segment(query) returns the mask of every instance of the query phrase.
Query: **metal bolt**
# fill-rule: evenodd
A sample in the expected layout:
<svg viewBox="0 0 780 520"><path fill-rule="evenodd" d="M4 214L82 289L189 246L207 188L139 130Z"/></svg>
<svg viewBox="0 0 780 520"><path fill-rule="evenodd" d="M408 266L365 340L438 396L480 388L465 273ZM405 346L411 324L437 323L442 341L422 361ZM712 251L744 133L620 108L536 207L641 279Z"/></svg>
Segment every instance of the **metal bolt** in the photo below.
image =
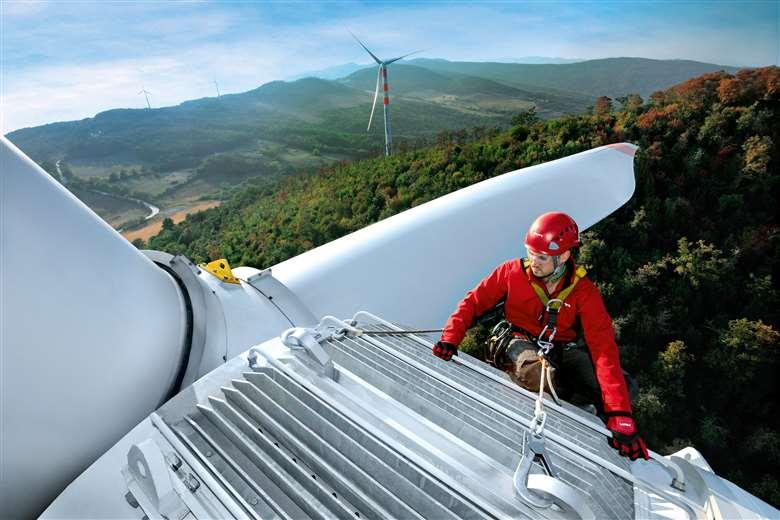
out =
<svg viewBox="0 0 780 520"><path fill-rule="evenodd" d="M193 474L189 474L189 476L185 479L184 483L188 489L192 492L193 492L199 488L200 484L200 483L197 479Z"/></svg>
<svg viewBox="0 0 780 520"><path fill-rule="evenodd" d="M180 457L176 454L174 453L169 453L168 457L168 461L170 466L174 471L178 471L179 469L182 465L182 461Z"/></svg>
<svg viewBox="0 0 780 520"><path fill-rule="evenodd" d="M256 497L252 497L250 500L250 504L253 505L257 505L259 502L257 498Z"/></svg>
<svg viewBox="0 0 780 520"><path fill-rule="evenodd" d="M207 456L205 457L209 457L213 456L213 452L211 450L207 450L205 454Z"/></svg>
<svg viewBox="0 0 780 520"><path fill-rule="evenodd" d="M128 491L124 496L124 497L130 506L135 509L139 507L139 503L138 502L132 493L132 492Z"/></svg>

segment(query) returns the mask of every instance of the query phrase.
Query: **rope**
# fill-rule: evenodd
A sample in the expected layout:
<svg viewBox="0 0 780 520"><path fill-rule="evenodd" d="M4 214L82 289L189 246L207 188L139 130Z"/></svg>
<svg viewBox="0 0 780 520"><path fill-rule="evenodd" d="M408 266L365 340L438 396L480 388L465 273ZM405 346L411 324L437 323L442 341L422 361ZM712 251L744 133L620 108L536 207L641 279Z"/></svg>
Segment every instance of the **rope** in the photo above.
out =
<svg viewBox="0 0 780 520"><path fill-rule="evenodd" d="M552 380L552 372L554 369L551 364L547 366L546 374L547 378L547 385L556 404L561 405L561 403L554 386Z"/></svg>
<svg viewBox="0 0 780 520"><path fill-rule="evenodd" d="M553 368L546 358L540 354L541 365L539 389L534 408L534 416L531 421L530 426L531 433L539 437L543 432L547 414L544 410L544 398L545 382L555 402L560 407L561 403L554 386L553 386L551 373Z"/></svg>
<svg viewBox="0 0 780 520"><path fill-rule="evenodd" d="M539 389L534 408L534 414L529 425L529 429L532 434L537 437L542 435L546 421L547 415L544 409L544 391L547 374L547 361L545 357L541 356L541 367Z"/></svg>

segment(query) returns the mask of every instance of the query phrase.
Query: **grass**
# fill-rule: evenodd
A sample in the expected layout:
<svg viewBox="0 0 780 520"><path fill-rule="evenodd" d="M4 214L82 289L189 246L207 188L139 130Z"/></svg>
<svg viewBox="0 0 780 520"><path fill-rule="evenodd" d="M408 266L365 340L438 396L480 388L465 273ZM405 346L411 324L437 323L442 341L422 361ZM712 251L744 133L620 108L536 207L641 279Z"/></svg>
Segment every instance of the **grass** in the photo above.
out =
<svg viewBox="0 0 780 520"><path fill-rule="evenodd" d="M144 207L129 201L88 191L74 190L74 194L114 228L119 228L123 223L127 221L144 217L148 214L148 210Z"/></svg>
<svg viewBox="0 0 780 520"><path fill-rule="evenodd" d="M148 194L152 198L160 197L165 191L176 185L186 183L192 176L194 172L191 170L179 170L156 175L150 175L136 176L117 182L117 186L125 186L133 192Z"/></svg>
<svg viewBox="0 0 780 520"><path fill-rule="evenodd" d="M140 171L143 166L140 164L123 164L101 165L81 165L77 163L67 163L74 175L85 179L94 178L108 177L113 173L119 174L122 171Z"/></svg>

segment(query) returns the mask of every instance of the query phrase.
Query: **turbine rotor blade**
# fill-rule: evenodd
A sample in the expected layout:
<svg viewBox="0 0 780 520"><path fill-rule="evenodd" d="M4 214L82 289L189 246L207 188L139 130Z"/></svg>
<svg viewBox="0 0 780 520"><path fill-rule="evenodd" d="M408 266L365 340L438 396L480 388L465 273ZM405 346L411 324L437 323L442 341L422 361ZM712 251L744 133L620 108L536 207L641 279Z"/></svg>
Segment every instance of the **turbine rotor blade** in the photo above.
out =
<svg viewBox="0 0 780 520"><path fill-rule="evenodd" d="M348 29L347 29L353 37L376 62L376 63L381 65L382 61L374 55L358 37Z"/></svg>
<svg viewBox="0 0 780 520"><path fill-rule="evenodd" d="M367 129L367 133L369 131L371 126L379 91L381 78L381 73L382 69L381 64L378 70L377 79L374 97L372 107L371 113Z"/></svg>
<svg viewBox="0 0 780 520"><path fill-rule="evenodd" d="M399 57L388 60L385 61L385 65L388 65L392 63L417 53L423 52L423 50L417 50Z"/></svg>

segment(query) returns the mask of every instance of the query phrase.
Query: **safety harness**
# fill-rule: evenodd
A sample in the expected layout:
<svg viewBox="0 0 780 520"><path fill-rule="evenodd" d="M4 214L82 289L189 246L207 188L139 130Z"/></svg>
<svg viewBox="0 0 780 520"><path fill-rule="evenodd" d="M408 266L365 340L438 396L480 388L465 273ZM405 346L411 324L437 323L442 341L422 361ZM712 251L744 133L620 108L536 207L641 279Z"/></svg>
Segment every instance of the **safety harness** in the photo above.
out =
<svg viewBox="0 0 780 520"><path fill-rule="evenodd" d="M557 317L560 310L564 306L564 301L572 292L581 278L586 275L586 270L582 267L578 267L574 273L571 283L560 292L556 298L549 298L544 288L531 280L530 284L544 306L543 310L539 317L539 321L543 322L546 313L546 322L541 332L536 336L524 329L513 325L505 319L499 322L491 331L487 346L486 361L497 368L504 370L504 362L509 345L513 337L513 333L522 333L530 343L536 344L539 348L538 354L549 372L552 368L548 355L554 345L554 339L557 332ZM526 272L530 266L530 261L524 258L521 262ZM548 375L548 383L556 400L552 382L552 378Z"/></svg>
<svg viewBox="0 0 780 520"><path fill-rule="evenodd" d="M544 288L534 281L529 282L532 288L540 300L544 308L539 317L539 322L543 321L545 312L547 316L545 324L542 330L536 338L536 341L545 357L554 346L553 340L557 332L557 318L566 298L570 295L580 280L586 276L587 272L584 267L578 266L570 284L559 292L556 298L550 298ZM523 258L523 265L526 270L530 267L530 260Z"/></svg>

